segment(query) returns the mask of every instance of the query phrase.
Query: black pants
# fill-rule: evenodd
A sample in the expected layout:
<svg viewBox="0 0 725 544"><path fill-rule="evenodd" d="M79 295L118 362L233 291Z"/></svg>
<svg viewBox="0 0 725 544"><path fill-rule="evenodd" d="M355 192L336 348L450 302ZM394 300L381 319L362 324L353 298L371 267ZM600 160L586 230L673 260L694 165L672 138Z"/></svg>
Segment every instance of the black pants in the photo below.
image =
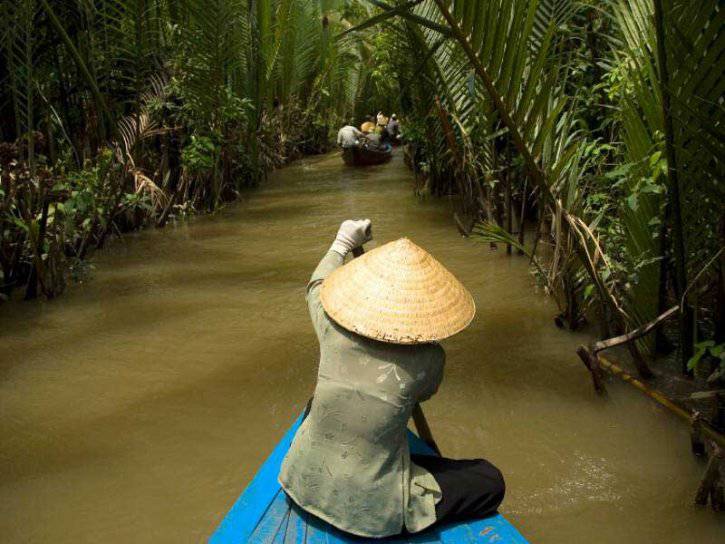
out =
<svg viewBox="0 0 725 544"><path fill-rule="evenodd" d="M505 483L501 472L493 465L484 459L458 460L426 455L411 455L411 461L430 472L441 489L442 497L436 507L436 525L457 521L480 519L495 514L505 495ZM309 413L313 399L309 399L302 419L306 418Z"/></svg>
<svg viewBox="0 0 725 544"><path fill-rule="evenodd" d="M505 491L505 483L501 472L489 462L483 459L457 460L441 457L418 455L411 455L411 461L430 472L441 488L442 498L436 506L436 525L456 521L479 519L495 514L504 497Z"/></svg>

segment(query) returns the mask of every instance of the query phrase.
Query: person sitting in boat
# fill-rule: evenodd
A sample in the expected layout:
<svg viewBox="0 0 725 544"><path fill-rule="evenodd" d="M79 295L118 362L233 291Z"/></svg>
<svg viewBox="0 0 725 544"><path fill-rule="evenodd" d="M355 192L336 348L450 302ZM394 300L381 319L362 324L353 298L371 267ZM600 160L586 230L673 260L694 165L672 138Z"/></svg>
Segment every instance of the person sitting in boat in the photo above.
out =
<svg viewBox="0 0 725 544"><path fill-rule="evenodd" d="M476 311L472 295L447 269L422 248L405 238L380 246L343 265L345 257L371 239L371 220L347 220L342 223L333 243L313 273L307 287L307 304L320 346L320 359L316 389L305 417L282 464L278 480L292 501L304 510L346 532L371 539L418 532L435 524L485 517L494 514L504 497L505 485L500 470L484 459L460 460L409 454L407 423L417 405L435 394L442 380L445 352L437 342L466 328Z"/></svg>
<svg viewBox="0 0 725 544"><path fill-rule="evenodd" d="M374 121L374 117L372 117L373 121L369 120L365 122L361 125L361 131L366 134L370 134L375 132L375 130L376 126Z"/></svg>
<svg viewBox="0 0 725 544"><path fill-rule="evenodd" d="M396 142L400 137L400 126L395 113L393 113L390 118L386 127L386 129L391 139L391 141Z"/></svg>
<svg viewBox="0 0 725 544"><path fill-rule="evenodd" d="M361 139L365 134L352 125L347 125L338 130L337 141L337 145L343 148L352 147L359 145Z"/></svg>
<svg viewBox="0 0 725 544"><path fill-rule="evenodd" d="M376 116L376 123L377 131L380 132L387 125L388 119L381 110L380 110Z"/></svg>
<svg viewBox="0 0 725 544"><path fill-rule="evenodd" d="M364 135L363 145L368 149L375 151L384 151L385 149L381 134L374 132L369 132Z"/></svg>
<svg viewBox="0 0 725 544"><path fill-rule="evenodd" d="M388 144L392 146L392 139L389 132L388 133L387 127L385 127L381 130L380 135L380 139L382 144Z"/></svg>

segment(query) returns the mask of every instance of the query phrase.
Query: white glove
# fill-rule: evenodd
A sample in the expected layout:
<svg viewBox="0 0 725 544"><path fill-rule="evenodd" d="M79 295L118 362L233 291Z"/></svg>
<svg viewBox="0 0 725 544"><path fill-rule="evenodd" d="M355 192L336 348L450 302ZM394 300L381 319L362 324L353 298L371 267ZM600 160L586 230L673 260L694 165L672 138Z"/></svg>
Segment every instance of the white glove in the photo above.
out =
<svg viewBox="0 0 725 544"><path fill-rule="evenodd" d="M342 223L339 229L335 240L329 250L334 251L345 257L348 252L356 248L361 246L372 239L371 221L368 218L363 220L347 220Z"/></svg>

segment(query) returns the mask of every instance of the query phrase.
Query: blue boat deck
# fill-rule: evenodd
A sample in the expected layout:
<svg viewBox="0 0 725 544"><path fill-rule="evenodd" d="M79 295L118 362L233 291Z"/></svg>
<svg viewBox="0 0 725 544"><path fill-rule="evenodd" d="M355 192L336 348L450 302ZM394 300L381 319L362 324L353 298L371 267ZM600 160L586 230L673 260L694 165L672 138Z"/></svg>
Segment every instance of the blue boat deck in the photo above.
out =
<svg viewBox="0 0 725 544"><path fill-rule="evenodd" d="M334 544L368 542L379 542L387 544L413 543L418 544L441 543L450 544L527 544L527 542L503 516L499 515L478 521L457 523L441 527L435 527L417 534L381 539L359 538L340 531L302 510L292 503L282 490L277 480L282 461L302 420L298 419L276 447L247 488L238 499L210 539L210 544ZM415 453L432 454L429 448L417 437L411 433L410 439L411 451Z"/></svg>

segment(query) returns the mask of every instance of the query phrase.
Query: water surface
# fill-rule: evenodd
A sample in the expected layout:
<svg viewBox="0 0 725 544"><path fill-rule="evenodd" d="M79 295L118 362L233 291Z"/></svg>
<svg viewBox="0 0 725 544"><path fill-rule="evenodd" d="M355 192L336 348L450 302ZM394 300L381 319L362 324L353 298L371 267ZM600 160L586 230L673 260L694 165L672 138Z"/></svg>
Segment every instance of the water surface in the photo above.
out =
<svg viewBox="0 0 725 544"><path fill-rule="evenodd" d="M274 174L262 188L215 216L199 218L170 228L125 237L94 256L93 278L53 302L17 303L0 307L0 534L4 543L36 542L175 543L205 541L305 403L314 386L318 350L304 302L305 282L333 239L339 222L350 217L371 217L377 244L406 235L446 264L473 292L479 312L470 329L443 343L448 355L445 382L425 409L442 451L449 456L485 456L503 469L509 490L502 510L534 544L717 543L725 542L725 523L713 513L690 506L704 466L690 455L687 429L669 415L627 386L612 385L608 399L597 398L573 349L586 338L554 328L555 304L537 290L523 260L458 237L447 201L420 202L413 196L410 176L398 156L391 164L363 170L345 168L337 155L307 159Z"/></svg>

